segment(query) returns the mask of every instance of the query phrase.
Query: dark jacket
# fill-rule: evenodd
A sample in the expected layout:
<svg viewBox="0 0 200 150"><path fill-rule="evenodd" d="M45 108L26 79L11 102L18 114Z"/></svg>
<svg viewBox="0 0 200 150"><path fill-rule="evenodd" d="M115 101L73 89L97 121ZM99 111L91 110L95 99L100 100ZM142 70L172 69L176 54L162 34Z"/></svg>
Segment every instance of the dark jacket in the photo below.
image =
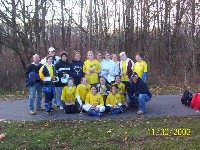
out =
<svg viewBox="0 0 200 150"><path fill-rule="evenodd" d="M64 73L68 74L69 76L70 77L71 77L70 64L68 61L65 62L60 59L59 61L55 66L55 67L57 74L58 78L59 76L59 81L57 82L55 82L55 87L62 87L66 86L66 84L61 82L61 78L63 77Z"/></svg>
<svg viewBox="0 0 200 150"><path fill-rule="evenodd" d="M39 77L39 70L42 66L43 65L39 63L38 65L37 65L33 63L31 64L27 67L27 69L25 73L26 82L26 86L34 86L32 85L36 82L41 82L40 78ZM37 78L36 76L37 74ZM34 78L36 79L33 79Z"/></svg>
<svg viewBox="0 0 200 150"><path fill-rule="evenodd" d="M138 78L138 79L136 83L132 82L134 81L131 82L128 95L130 99L134 97L134 96L138 96L137 97L141 94L146 94L151 98L152 96L150 92L149 93L149 89L146 83L139 77Z"/></svg>
<svg viewBox="0 0 200 150"><path fill-rule="evenodd" d="M73 60L71 64L71 68L70 66L71 70L71 77L74 78L74 83L76 86L81 83L80 82L80 81L83 76L84 78L83 67L83 63L84 62L80 61Z"/></svg>

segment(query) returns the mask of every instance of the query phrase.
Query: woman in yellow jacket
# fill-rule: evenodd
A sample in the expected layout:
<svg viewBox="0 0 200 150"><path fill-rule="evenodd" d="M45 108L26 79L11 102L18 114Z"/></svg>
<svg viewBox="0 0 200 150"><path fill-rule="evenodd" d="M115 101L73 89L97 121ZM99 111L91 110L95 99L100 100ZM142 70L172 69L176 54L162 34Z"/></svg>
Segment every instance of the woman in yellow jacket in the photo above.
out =
<svg viewBox="0 0 200 150"><path fill-rule="evenodd" d="M147 64L142 58L142 54L139 54L139 52L136 56L136 60L137 62L135 64L133 68L133 72L136 72L140 78L144 81L146 80L147 76Z"/></svg>
<svg viewBox="0 0 200 150"><path fill-rule="evenodd" d="M91 87L91 91L86 97L85 105L83 105L83 109L89 113L89 115L91 115L101 117L103 112L105 111L105 108L103 98L101 95L102 94L97 93L97 87L93 85Z"/></svg>
<svg viewBox="0 0 200 150"><path fill-rule="evenodd" d="M121 97L119 93L117 93L118 86L116 84L112 84L114 85L111 85L111 91L106 100L106 109L111 115L120 113L124 111L125 107L125 105L122 105Z"/></svg>
<svg viewBox="0 0 200 150"><path fill-rule="evenodd" d="M85 74L86 79L87 77L88 84L94 84L98 83L99 79L98 78L98 74L100 71L100 63L95 59L94 58L94 53L92 51L88 51L87 55L88 59L88 60L85 61L83 65L83 71Z"/></svg>
<svg viewBox="0 0 200 150"><path fill-rule="evenodd" d="M57 81L56 72L54 66L52 65L53 57L53 56L48 55L46 58L47 63L41 67L39 71L39 75L44 84L43 86L44 96L45 94L45 99L44 104L45 114L50 114L54 109L52 107L52 100L54 96L55 88L54 84L55 78Z"/></svg>
<svg viewBox="0 0 200 150"><path fill-rule="evenodd" d="M120 94L122 103L127 107L128 107L128 103L126 101L126 89L125 84L121 82L121 77L122 76L119 75L115 76L115 83L112 84L116 84L118 87L117 92Z"/></svg>
<svg viewBox="0 0 200 150"><path fill-rule="evenodd" d="M76 98L78 102L77 107L78 110L82 109L83 104L85 104L86 97L89 92L90 92L90 88L91 86L87 83L87 79L84 77L81 78L81 83L77 86L76 91Z"/></svg>
<svg viewBox="0 0 200 150"><path fill-rule="evenodd" d="M69 78L67 83L67 87L66 85L62 90L61 100L64 102L63 109L64 107L64 112L67 114L71 113L75 113L76 111L76 107L75 103L76 97L76 86L74 86L74 82L73 78Z"/></svg>

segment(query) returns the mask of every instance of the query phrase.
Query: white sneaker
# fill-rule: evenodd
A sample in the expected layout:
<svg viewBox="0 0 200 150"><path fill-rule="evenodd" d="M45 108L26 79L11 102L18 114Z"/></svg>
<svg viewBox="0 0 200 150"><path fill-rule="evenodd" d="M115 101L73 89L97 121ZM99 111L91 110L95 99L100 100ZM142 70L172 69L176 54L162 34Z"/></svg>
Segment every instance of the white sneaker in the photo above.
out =
<svg viewBox="0 0 200 150"><path fill-rule="evenodd" d="M141 115L145 113L141 110L140 110L136 113L139 115Z"/></svg>
<svg viewBox="0 0 200 150"><path fill-rule="evenodd" d="M63 106L60 106L60 109L63 110Z"/></svg>
<svg viewBox="0 0 200 150"><path fill-rule="evenodd" d="M30 114L33 115L37 114L36 113L35 111L31 110L30 109Z"/></svg>

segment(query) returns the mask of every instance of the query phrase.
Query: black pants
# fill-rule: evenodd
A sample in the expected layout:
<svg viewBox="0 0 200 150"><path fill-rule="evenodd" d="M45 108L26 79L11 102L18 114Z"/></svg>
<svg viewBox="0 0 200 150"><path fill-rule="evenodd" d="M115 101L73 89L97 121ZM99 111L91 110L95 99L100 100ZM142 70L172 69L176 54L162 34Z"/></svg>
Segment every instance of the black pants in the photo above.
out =
<svg viewBox="0 0 200 150"><path fill-rule="evenodd" d="M64 111L66 114L75 113L76 111L76 105L64 105Z"/></svg>

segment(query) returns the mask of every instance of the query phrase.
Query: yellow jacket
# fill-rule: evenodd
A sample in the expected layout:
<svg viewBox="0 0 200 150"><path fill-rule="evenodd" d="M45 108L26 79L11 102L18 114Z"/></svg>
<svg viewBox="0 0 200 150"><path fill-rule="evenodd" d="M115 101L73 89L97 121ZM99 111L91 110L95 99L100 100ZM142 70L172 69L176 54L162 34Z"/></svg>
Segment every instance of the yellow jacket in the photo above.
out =
<svg viewBox="0 0 200 150"><path fill-rule="evenodd" d="M118 85L116 82L112 84L116 84L118 87L118 92L121 96L121 101L124 101L125 99L125 95L124 94L126 93L125 84L124 85L121 81Z"/></svg>
<svg viewBox="0 0 200 150"><path fill-rule="evenodd" d="M50 81L54 78L55 74L55 69L53 65L48 65L46 64L42 66L39 71L39 75L41 79L41 80L46 81ZM48 74L48 76L44 74L44 73Z"/></svg>
<svg viewBox="0 0 200 150"><path fill-rule="evenodd" d="M91 67L94 71L99 72L100 70L100 63L96 60L90 61L92 60L86 60L83 65L83 72L87 72L90 71ZM87 77L88 84L92 84L97 83L99 82L98 73L92 73L89 75L85 74L86 79Z"/></svg>
<svg viewBox="0 0 200 150"><path fill-rule="evenodd" d="M119 105L122 101L121 100L121 95L117 93L114 95L111 93L107 96L106 103L106 105L109 106L115 106Z"/></svg>
<svg viewBox="0 0 200 150"><path fill-rule="evenodd" d="M98 93L95 95L94 95L91 93L90 93L86 96L86 100L85 103L88 104L97 106L98 105L104 105L103 97Z"/></svg>
<svg viewBox="0 0 200 150"><path fill-rule="evenodd" d="M73 86L70 90L70 87L69 86L65 86L62 90L61 100L62 100L68 103L73 102L75 102L76 96L75 97L76 93L76 86Z"/></svg>
<svg viewBox="0 0 200 150"><path fill-rule="evenodd" d="M90 90L90 85L87 84L85 87L83 84L79 84L76 89L76 95L79 95L81 100L84 101L85 101L86 97Z"/></svg>

